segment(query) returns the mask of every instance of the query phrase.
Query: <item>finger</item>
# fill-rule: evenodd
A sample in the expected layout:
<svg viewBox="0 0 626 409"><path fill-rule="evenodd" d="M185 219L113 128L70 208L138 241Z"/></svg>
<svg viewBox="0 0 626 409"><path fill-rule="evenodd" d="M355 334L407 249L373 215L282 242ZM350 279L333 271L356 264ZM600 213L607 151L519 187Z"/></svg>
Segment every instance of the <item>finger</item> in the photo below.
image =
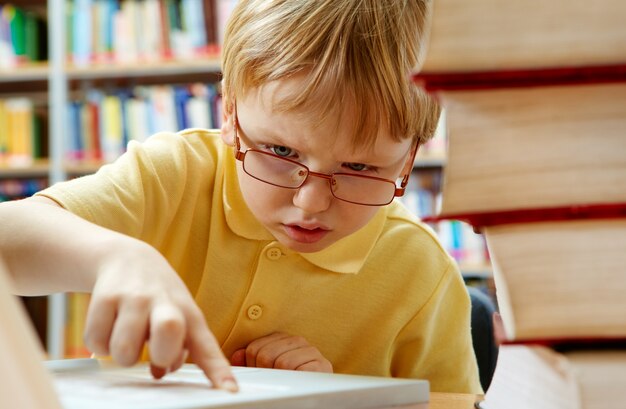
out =
<svg viewBox="0 0 626 409"><path fill-rule="evenodd" d="M154 307L150 313L150 334L149 339L150 359L152 364L158 367L165 368L171 368L177 360L182 356L184 339L186 334L185 319L182 312L177 308L170 304L159 304Z"/></svg>
<svg viewBox="0 0 626 409"><path fill-rule="evenodd" d="M159 367L151 363L150 366L150 371L154 379L160 379L164 377L168 372L165 368Z"/></svg>
<svg viewBox="0 0 626 409"><path fill-rule="evenodd" d="M150 301L147 298L139 297L134 298L126 300L119 308L118 315L113 327L109 347L110 353L113 359L122 366L130 366L137 362L146 339L147 335Z"/></svg>
<svg viewBox="0 0 626 409"><path fill-rule="evenodd" d="M267 336L259 338L250 343L246 348L246 366L251 367L264 367L269 368L273 367L273 360L282 352L278 349L282 348L279 343L281 340L285 340L292 337L290 335L283 333L273 333ZM258 363L259 356L262 352L263 350L262 362Z"/></svg>
<svg viewBox="0 0 626 409"><path fill-rule="evenodd" d="M329 361L325 360L321 361L315 360L316 361L311 361L303 364L295 368L295 370L302 371L318 372L333 373L333 369L332 365Z"/></svg>
<svg viewBox="0 0 626 409"><path fill-rule="evenodd" d="M295 370L301 366L310 363L325 360L319 351L315 347L308 345L287 350L285 350L275 359L273 368Z"/></svg>
<svg viewBox="0 0 626 409"><path fill-rule="evenodd" d="M169 372L174 372L180 368L186 361L188 356L188 351L184 348L182 352L172 366L170 367Z"/></svg>
<svg viewBox="0 0 626 409"><path fill-rule="evenodd" d="M227 390L233 392L238 391L238 385L233 375L229 364L222 352L215 338L208 328L199 310L191 312L188 316L188 330L187 345L191 359L200 367L212 383L215 388Z"/></svg>
<svg viewBox="0 0 626 409"><path fill-rule="evenodd" d="M104 356L109 355L109 344L114 323L117 313L118 303L117 299L100 297L93 293L89 304L86 321L85 320L84 340L85 346L92 352L97 355Z"/></svg>
<svg viewBox="0 0 626 409"><path fill-rule="evenodd" d="M243 348L234 352L231 357L230 361L231 365L236 366L246 366L246 350L247 349Z"/></svg>
<svg viewBox="0 0 626 409"><path fill-rule="evenodd" d="M152 375L155 379L159 379L163 378L166 374L174 372L182 366L186 360L188 355L188 350L184 349L174 363L169 369L157 366L151 363L150 366L150 371Z"/></svg>

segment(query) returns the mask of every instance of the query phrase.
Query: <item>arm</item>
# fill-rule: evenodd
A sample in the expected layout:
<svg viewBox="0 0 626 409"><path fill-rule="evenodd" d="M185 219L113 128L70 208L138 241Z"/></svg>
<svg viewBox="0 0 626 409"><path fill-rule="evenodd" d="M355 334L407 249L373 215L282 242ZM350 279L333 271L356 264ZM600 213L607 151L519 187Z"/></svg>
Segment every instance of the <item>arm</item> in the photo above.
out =
<svg viewBox="0 0 626 409"><path fill-rule="evenodd" d="M392 376L429 379L432 392L483 393L479 381L477 364L473 349L470 328L470 302L468 294L460 274L454 263L450 262L446 271L442 276L433 292L424 306L405 327L396 342L397 347L394 353L392 372Z"/></svg>
<svg viewBox="0 0 626 409"><path fill-rule="evenodd" d="M152 247L138 240L95 225L66 211L49 198L36 197L28 199L0 204L0 251L5 257L18 293L24 295L44 294L67 291L92 292L85 333L85 341L88 348L99 355L110 355L121 365L132 365L137 361L144 343L149 342L154 376L159 377L181 365L186 350L191 358L206 374L216 387L235 390L236 385L228 364L185 285L163 257Z"/></svg>

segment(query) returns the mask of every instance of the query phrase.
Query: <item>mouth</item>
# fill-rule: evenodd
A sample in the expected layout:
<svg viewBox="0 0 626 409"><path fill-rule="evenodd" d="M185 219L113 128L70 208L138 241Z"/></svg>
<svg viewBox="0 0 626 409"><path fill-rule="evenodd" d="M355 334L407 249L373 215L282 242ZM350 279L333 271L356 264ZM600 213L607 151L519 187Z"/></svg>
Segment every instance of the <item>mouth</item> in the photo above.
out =
<svg viewBox="0 0 626 409"><path fill-rule="evenodd" d="M284 230L288 237L293 240L300 243L310 244L315 243L323 239L331 230L321 227L309 226L305 227L295 224L291 224L289 225L283 225Z"/></svg>

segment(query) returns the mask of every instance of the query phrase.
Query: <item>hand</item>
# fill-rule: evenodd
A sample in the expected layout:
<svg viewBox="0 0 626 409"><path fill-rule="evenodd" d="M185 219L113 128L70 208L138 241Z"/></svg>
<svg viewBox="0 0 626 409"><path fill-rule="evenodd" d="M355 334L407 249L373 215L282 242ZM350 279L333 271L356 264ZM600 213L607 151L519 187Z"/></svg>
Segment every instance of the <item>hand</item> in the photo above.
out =
<svg viewBox="0 0 626 409"><path fill-rule="evenodd" d="M163 257L150 246L138 245L127 251L116 251L99 270L92 294L86 322L85 343L90 350L98 355L111 355L114 360L125 367L136 363L146 342L150 349L151 371L155 378L161 378L168 372L174 371L182 365L188 352L192 360L198 365L217 388L236 391L237 386L228 364L215 338L208 328L201 312L183 282Z"/></svg>
<svg viewBox="0 0 626 409"><path fill-rule="evenodd" d="M497 312L494 312L492 316L492 320L494 331L494 338L496 345L501 345L507 341L507 337L505 329L501 315Z"/></svg>
<svg viewBox="0 0 626 409"><path fill-rule="evenodd" d="M231 365L252 367L284 369L333 373L332 364L326 359L322 355L318 349L310 345L307 340L299 336L293 336L283 333L275 333L256 339L247 346L234 352L231 358Z"/></svg>

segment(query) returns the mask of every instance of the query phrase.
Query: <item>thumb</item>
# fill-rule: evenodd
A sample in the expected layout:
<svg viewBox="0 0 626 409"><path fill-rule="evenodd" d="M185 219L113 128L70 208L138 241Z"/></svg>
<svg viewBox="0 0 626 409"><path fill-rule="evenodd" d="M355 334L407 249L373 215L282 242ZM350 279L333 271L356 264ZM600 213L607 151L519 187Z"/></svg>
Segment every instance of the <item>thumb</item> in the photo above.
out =
<svg viewBox="0 0 626 409"><path fill-rule="evenodd" d="M231 365L236 366L246 366L246 350L247 349L243 348L234 352L231 357L230 361Z"/></svg>

